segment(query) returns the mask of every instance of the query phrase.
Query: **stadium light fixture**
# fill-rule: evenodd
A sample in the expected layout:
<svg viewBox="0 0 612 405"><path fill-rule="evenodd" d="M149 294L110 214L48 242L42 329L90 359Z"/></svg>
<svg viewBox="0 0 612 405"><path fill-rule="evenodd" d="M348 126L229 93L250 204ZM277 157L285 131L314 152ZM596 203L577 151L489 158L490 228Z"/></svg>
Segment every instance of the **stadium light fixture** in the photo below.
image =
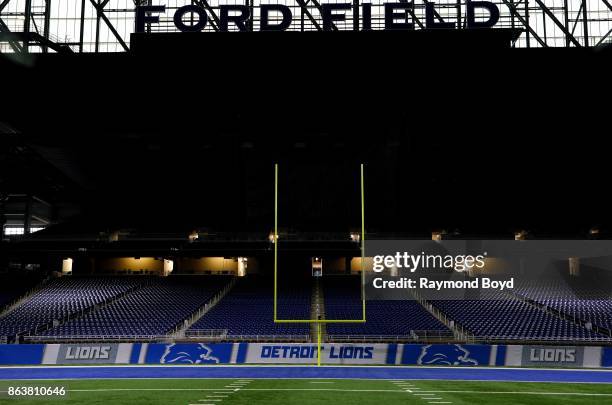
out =
<svg viewBox="0 0 612 405"><path fill-rule="evenodd" d="M69 257L68 258L64 258L62 262L62 274L68 274L72 273L73 263L73 259Z"/></svg>
<svg viewBox="0 0 612 405"><path fill-rule="evenodd" d="M269 236L268 234L268 239L270 242L271 243L275 244L275 243L278 239L278 235L275 229L274 231L270 232Z"/></svg>
<svg viewBox="0 0 612 405"><path fill-rule="evenodd" d="M520 230L520 231L515 232L514 237L515 240L526 240L528 232L524 230Z"/></svg>

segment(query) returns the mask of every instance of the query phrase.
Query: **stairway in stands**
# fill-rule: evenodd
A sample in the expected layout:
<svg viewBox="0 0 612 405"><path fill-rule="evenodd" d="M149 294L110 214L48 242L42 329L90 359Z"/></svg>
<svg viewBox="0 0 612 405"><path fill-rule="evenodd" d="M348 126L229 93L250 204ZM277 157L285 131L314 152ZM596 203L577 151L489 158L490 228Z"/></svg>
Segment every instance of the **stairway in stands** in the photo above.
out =
<svg viewBox="0 0 612 405"><path fill-rule="evenodd" d="M451 330L456 340L469 341L474 338L473 334L456 321L449 318L441 311L434 306L426 300L422 298L415 294L414 297L417 302L426 310L433 316Z"/></svg>
<svg viewBox="0 0 612 405"><path fill-rule="evenodd" d="M0 314L0 318L9 313L14 309L19 306L25 302L34 294L43 288L51 278L47 277L42 280L39 283L12 302L5 306Z"/></svg>
<svg viewBox="0 0 612 405"><path fill-rule="evenodd" d="M232 289L235 285L238 279L237 277L233 277L226 287L225 287L214 297L207 303L196 311L188 318L181 322L171 334L174 338L184 338L187 330L201 318L205 315L221 301Z"/></svg>
<svg viewBox="0 0 612 405"><path fill-rule="evenodd" d="M59 319L55 319L52 323L37 328L33 331L29 331L38 334L67 323L73 320L82 318L90 313L105 307L130 294L142 288L147 285L147 279L144 279L142 283L116 295L112 296L101 302L76 313L73 313Z"/></svg>
<svg viewBox="0 0 612 405"><path fill-rule="evenodd" d="M311 304L310 319L325 319L325 308L324 301L323 290L320 284L320 278L317 277L313 286ZM324 322L320 324L314 323L310 323L310 334L312 343L318 341L319 326L320 327L321 339L325 342L326 330Z"/></svg>
<svg viewBox="0 0 612 405"><path fill-rule="evenodd" d="M612 332L605 328L594 325L590 322L585 320L576 318L568 315L562 311L558 310L527 296L514 292L507 292L507 295L512 297L514 299L524 302L529 305L545 312L551 315L567 321L579 326L596 332L608 337L612 337Z"/></svg>

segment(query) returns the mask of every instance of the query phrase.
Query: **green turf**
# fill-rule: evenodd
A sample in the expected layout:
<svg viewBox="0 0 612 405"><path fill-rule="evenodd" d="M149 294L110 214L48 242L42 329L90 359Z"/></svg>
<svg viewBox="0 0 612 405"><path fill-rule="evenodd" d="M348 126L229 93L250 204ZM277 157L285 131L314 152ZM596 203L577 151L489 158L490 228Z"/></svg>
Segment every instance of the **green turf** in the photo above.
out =
<svg viewBox="0 0 612 405"><path fill-rule="evenodd" d="M119 380L91 380L21 381L18 385L66 386L69 395L61 400L39 399L8 399L3 392L0 403L39 404L49 403L66 404L122 404L137 405L160 404L267 405L306 404L311 405L340 405L349 404L382 405L409 404L430 405L437 401L457 405L489 404L496 405L533 404L612 404L612 384L517 383L438 381L406 381L409 386L400 387L395 382L376 380L331 380L289 379L253 380L240 389L227 387L237 379L123 379ZM3 390L17 382L0 381Z"/></svg>

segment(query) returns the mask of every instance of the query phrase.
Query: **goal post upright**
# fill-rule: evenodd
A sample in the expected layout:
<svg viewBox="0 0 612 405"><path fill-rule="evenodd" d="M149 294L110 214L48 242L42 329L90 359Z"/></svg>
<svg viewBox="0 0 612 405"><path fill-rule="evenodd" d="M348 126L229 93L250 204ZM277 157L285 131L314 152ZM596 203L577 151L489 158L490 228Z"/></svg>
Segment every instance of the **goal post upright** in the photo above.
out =
<svg viewBox="0 0 612 405"><path fill-rule="evenodd" d="M361 287L362 309L362 318L364 323L366 320L366 311L365 288L365 269L364 265L365 259L365 204L364 171L364 165L362 162L360 165L360 181L361 203L361 247Z"/></svg>
<svg viewBox="0 0 612 405"><path fill-rule="evenodd" d="M360 164L360 189L361 197L360 201L361 209L361 234L360 239L361 263L360 267L361 271L361 287L362 319L278 319L278 307L277 303L278 297L278 245L279 241L278 228L278 187L279 165L275 162L274 189L274 228L272 238L272 242L274 245L274 297L273 301L274 323L300 323L317 324L317 365L321 365L321 324L336 323L366 323L365 280L365 200L364 196L365 192L364 183L364 163Z"/></svg>

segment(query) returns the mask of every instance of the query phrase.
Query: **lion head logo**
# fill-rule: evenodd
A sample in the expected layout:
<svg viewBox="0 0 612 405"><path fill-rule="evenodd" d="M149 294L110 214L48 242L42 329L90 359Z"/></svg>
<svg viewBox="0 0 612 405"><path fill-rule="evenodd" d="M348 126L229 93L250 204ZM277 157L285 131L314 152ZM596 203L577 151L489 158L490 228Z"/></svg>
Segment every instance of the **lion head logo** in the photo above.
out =
<svg viewBox="0 0 612 405"><path fill-rule="evenodd" d="M417 364L422 365L478 365L478 362L474 359L470 358L470 352L457 343L453 345L426 345L421 349L421 353L417 361Z"/></svg>
<svg viewBox="0 0 612 405"><path fill-rule="evenodd" d="M161 360L161 364L171 364L175 363L182 364L216 364L220 362L218 358L211 356L212 352L212 349L204 344L172 344L167 346Z"/></svg>

